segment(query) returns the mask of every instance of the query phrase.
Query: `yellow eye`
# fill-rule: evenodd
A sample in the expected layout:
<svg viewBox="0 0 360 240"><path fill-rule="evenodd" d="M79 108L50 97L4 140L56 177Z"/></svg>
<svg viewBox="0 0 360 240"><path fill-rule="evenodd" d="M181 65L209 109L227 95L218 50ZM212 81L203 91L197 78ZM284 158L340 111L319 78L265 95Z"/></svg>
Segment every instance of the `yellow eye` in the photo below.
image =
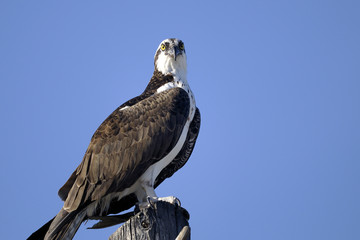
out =
<svg viewBox="0 0 360 240"><path fill-rule="evenodd" d="M166 47L164 44L161 44L161 50L163 50L164 51Z"/></svg>
<svg viewBox="0 0 360 240"><path fill-rule="evenodd" d="M182 43L181 42L179 46L180 50L184 50L184 44Z"/></svg>

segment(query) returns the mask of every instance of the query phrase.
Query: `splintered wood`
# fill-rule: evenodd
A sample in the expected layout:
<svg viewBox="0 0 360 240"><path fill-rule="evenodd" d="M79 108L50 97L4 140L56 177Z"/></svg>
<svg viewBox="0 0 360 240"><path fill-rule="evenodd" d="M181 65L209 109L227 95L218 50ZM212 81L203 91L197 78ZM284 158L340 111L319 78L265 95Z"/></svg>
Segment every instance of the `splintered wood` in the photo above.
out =
<svg viewBox="0 0 360 240"><path fill-rule="evenodd" d="M136 215L132 217L120 227L110 236L109 240L188 240L190 239L189 214L185 209L163 201L159 201L151 204L151 206L145 209L141 209Z"/></svg>

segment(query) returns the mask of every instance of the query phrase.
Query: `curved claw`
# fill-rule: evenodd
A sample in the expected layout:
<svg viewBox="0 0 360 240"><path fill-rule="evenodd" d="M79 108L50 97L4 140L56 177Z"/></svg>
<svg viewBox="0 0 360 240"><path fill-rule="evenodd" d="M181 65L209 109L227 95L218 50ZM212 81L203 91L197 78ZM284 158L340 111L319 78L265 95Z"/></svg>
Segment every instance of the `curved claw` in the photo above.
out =
<svg viewBox="0 0 360 240"><path fill-rule="evenodd" d="M181 207L181 203L179 199L173 196L170 196L166 197L158 198L159 201L163 201L168 202L174 205L178 205L176 206Z"/></svg>
<svg viewBox="0 0 360 240"><path fill-rule="evenodd" d="M179 199L173 196L163 197L160 198L147 196L145 201L137 204L140 210L141 209L142 209L150 207L154 208L154 203L158 201L164 201L177 206L180 207L181 207L181 203Z"/></svg>
<svg viewBox="0 0 360 240"><path fill-rule="evenodd" d="M149 205L150 206L153 208L154 207L154 203L158 201L158 199L156 198L152 198L154 197L147 196L147 202Z"/></svg>

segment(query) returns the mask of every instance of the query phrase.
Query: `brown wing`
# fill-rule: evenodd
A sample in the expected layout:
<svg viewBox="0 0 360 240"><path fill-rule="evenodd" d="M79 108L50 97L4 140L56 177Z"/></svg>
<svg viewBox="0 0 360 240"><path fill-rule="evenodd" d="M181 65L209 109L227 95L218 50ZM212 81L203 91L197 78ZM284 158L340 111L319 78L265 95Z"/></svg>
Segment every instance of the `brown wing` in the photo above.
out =
<svg viewBox="0 0 360 240"><path fill-rule="evenodd" d="M122 110L117 109L102 123L93 136L83 159L81 163L65 184L59 191L59 196L65 201L64 208L70 212L76 209L84 203L101 199L104 196L113 192L119 192L126 188L130 187L146 170L151 165L158 161L168 154L175 145L180 136L187 119L189 111L189 98L187 93L183 90L179 88L173 88L145 99L130 107Z"/></svg>
<svg viewBox="0 0 360 240"><path fill-rule="evenodd" d="M171 163L165 168L161 171L155 182L155 188L165 180L165 179L170 177L186 163L190 156L194 148L198 134L199 134L201 118L199 109L197 108L193 119L189 127L189 129L185 143L181 150ZM120 200L114 199L110 204L109 208L107 212L109 214L116 214L132 207L137 201L135 194L130 194ZM101 215L101 212L95 212L95 215Z"/></svg>
<svg viewBox="0 0 360 240"><path fill-rule="evenodd" d="M187 161L189 158L195 146L196 140L199 133L200 127L201 117L200 112L198 108L196 108L195 114L193 119L189 127L189 129L185 143L180 151L171 163L162 170L156 180L154 185L156 187L162 183L165 179L170 177L177 171L184 166Z"/></svg>

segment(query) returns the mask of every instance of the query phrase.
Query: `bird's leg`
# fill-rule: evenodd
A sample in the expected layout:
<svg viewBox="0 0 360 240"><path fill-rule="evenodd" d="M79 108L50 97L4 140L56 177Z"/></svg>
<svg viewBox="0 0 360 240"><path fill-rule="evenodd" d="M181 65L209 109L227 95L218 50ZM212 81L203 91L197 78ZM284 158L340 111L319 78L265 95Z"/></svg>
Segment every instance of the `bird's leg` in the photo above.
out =
<svg viewBox="0 0 360 240"><path fill-rule="evenodd" d="M136 195L138 199L138 204L139 208L145 208L150 207L153 202L157 201L157 197L153 187L150 183L146 181L141 183L141 188L138 189L138 191L136 191Z"/></svg>
<svg viewBox="0 0 360 240"><path fill-rule="evenodd" d="M168 202L174 205L181 206L181 203L179 199L173 196L163 197L158 198L153 187L149 182L143 182L141 185L141 190L137 191L136 193L139 203L139 208L145 208L149 207L155 202L159 201L163 201Z"/></svg>

